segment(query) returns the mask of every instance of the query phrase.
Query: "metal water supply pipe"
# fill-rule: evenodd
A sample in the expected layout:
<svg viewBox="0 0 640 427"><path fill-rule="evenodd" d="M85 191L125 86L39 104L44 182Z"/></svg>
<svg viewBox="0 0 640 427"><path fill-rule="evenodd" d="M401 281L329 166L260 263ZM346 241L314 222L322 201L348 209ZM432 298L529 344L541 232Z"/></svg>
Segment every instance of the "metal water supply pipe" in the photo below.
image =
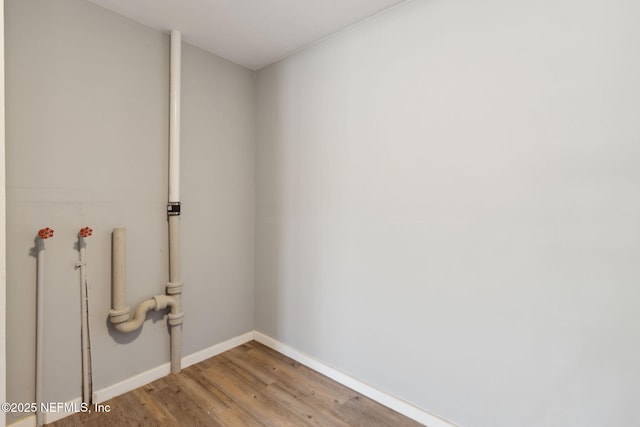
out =
<svg viewBox="0 0 640 427"><path fill-rule="evenodd" d="M37 404L36 419L36 423L38 427L43 426L43 415L40 409L42 402L42 394L44 371L44 294L45 268L45 253L44 240L53 237L54 233L53 229L47 227L38 231L36 242L37 262L36 269L36 367L35 390L35 403Z"/></svg>
<svg viewBox="0 0 640 427"><path fill-rule="evenodd" d="M82 367L82 397L83 403L90 403L92 398L91 361L90 339L88 315L88 289L86 265L87 265L86 256L86 239L92 235L92 229L89 227L85 227L79 230L78 237L79 261L76 266L80 271L81 309L81 345Z"/></svg>

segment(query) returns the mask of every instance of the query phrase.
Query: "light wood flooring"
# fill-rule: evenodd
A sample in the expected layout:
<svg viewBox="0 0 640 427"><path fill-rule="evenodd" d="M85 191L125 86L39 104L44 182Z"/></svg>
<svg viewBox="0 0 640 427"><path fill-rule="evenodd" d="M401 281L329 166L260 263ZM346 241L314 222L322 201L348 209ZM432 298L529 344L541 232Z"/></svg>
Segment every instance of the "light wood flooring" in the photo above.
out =
<svg viewBox="0 0 640 427"><path fill-rule="evenodd" d="M377 426L410 427L421 426L416 422L393 411L259 343L252 341L188 368L177 375L171 375L105 402L112 411L108 413L78 413L48 425L57 427L78 426L247 426L357 426L370 427Z"/></svg>

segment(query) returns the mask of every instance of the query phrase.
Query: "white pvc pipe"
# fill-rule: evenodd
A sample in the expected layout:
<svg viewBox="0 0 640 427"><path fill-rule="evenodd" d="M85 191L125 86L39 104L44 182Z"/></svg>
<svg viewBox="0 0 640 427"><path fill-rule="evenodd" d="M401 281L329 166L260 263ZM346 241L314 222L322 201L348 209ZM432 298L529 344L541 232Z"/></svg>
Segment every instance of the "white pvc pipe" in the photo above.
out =
<svg viewBox="0 0 640 427"><path fill-rule="evenodd" d="M88 290L86 266L86 242L84 237L79 235L78 240L80 259L78 265L80 270L81 284L81 342L82 348L81 352L82 360L82 398L84 403L90 403L91 399L91 368L90 345L88 313Z"/></svg>
<svg viewBox="0 0 640 427"><path fill-rule="evenodd" d="M141 327L147 312L154 307L148 307L147 301L139 305L136 309L132 318L130 320L130 309L125 303L125 254L126 232L126 228L114 228L112 236L112 308L110 311L110 319L116 329L122 332L131 332ZM141 312L143 306L147 308Z"/></svg>
<svg viewBox="0 0 640 427"><path fill-rule="evenodd" d="M125 262L125 228L117 228L113 230L113 243L112 248L113 252L112 257L112 309L115 311L120 311L126 309L125 298L125 272L124 268Z"/></svg>
<svg viewBox="0 0 640 427"><path fill-rule="evenodd" d="M36 365L35 398L37 406L36 417L36 423L38 427L43 426L43 415L40 410L40 406L42 402L43 372L44 334L44 289L45 265L44 243L42 239L38 238L36 243L37 255L36 300L37 309L36 318Z"/></svg>
<svg viewBox="0 0 640 427"><path fill-rule="evenodd" d="M182 347L182 336L181 331L182 326L180 322L180 324L170 326L170 368L172 374L176 374L180 373L181 369ZM182 322L182 316L179 321Z"/></svg>
<svg viewBox="0 0 640 427"><path fill-rule="evenodd" d="M181 33L176 30L171 30L170 70L170 119L169 164L169 202L180 202L180 123L181 77Z"/></svg>
<svg viewBox="0 0 640 427"><path fill-rule="evenodd" d="M179 216L169 216L169 258L170 262L169 283L167 286L167 293L173 297L176 305L175 309L169 315L169 320L171 337L170 342L171 366L171 372L175 374L179 373L181 369L182 340L181 336L183 315L181 301L182 284L180 276L180 260L179 221Z"/></svg>
<svg viewBox="0 0 640 427"><path fill-rule="evenodd" d="M170 216L169 219L169 282L174 283L180 283L181 279L181 270L180 249L179 216Z"/></svg>
<svg viewBox="0 0 640 427"><path fill-rule="evenodd" d="M169 203L180 203L180 115L181 93L181 32L172 29L171 34L170 74L170 108L169 197ZM175 298L175 305L169 315L170 335L171 372L175 374L179 373L181 368L182 340L182 320L183 316L181 302L182 285L180 267L179 216L169 216L169 282L167 286L167 293Z"/></svg>

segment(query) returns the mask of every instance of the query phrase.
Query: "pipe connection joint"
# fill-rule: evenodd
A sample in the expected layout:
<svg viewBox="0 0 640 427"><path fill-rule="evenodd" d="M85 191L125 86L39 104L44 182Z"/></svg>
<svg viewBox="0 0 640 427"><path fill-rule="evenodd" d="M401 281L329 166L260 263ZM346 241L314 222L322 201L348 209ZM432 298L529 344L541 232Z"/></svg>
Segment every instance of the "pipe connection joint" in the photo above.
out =
<svg viewBox="0 0 640 427"><path fill-rule="evenodd" d="M125 306L124 308L118 309L110 309L109 315L111 323L115 325L127 322L129 320L130 312L130 306Z"/></svg>
<svg viewBox="0 0 640 427"><path fill-rule="evenodd" d="M158 295L153 297L156 303L155 311L159 311L169 307L171 311L168 315L168 324L171 326L180 326L183 322L184 314L181 305L177 297L173 295ZM180 283L180 287L182 286Z"/></svg>
<svg viewBox="0 0 640 427"><path fill-rule="evenodd" d="M156 306L155 311L160 311L170 307L172 312L175 311L175 307L177 306L177 302L175 298L169 295L158 295L151 298L156 301Z"/></svg>
<svg viewBox="0 0 640 427"><path fill-rule="evenodd" d="M182 294L183 284L182 282L168 282L166 288L166 293L169 295L173 295Z"/></svg>
<svg viewBox="0 0 640 427"><path fill-rule="evenodd" d="M182 324L183 322L184 317L184 313L182 311L178 313L169 313L168 318L168 324L171 326L178 326Z"/></svg>

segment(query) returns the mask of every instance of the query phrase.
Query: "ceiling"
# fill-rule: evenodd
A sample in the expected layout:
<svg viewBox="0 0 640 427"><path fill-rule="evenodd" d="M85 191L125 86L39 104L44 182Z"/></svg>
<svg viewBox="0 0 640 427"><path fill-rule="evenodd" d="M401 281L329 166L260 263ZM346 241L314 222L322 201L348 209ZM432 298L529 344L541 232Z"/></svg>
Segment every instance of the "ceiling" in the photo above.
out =
<svg viewBox="0 0 640 427"><path fill-rule="evenodd" d="M180 30L185 41L251 69L257 70L343 29L407 0L88 0L94 3L160 31Z"/></svg>

